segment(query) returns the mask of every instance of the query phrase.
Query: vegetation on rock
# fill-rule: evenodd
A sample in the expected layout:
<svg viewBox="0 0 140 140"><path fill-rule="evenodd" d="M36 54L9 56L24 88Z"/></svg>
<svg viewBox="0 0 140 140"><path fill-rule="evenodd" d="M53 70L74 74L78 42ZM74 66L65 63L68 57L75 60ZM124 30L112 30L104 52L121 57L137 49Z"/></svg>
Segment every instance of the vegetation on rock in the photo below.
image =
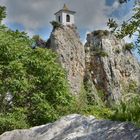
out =
<svg viewBox="0 0 140 140"><path fill-rule="evenodd" d="M124 50L132 51L130 50L134 49L134 44L132 43L126 43L124 47Z"/></svg>
<svg viewBox="0 0 140 140"><path fill-rule="evenodd" d="M110 32L107 30L98 30L93 32L94 36L103 37L104 36L108 36Z"/></svg>
<svg viewBox="0 0 140 140"><path fill-rule="evenodd" d="M135 36L136 39L135 46L139 51L140 49L140 29L139 31L140 25L140 1L138 1L136 0L135 5L133 11L134 13L131 18L126 21L125 21L120 25L113 19L109 19L109 20L107 24L108 26L115 35L119 38L123 38L127 36L129 36L131 38L133 36ZM122 3L124 3L124 1L119 2Z"/></svg>
<svg viewBox="0 0 140 140"><path fill-rule="evenodd" d="M61 27L61 23L57 22L58 21L53 21L49 23L53 24L52 25L54 30L55 29L59 27Z"/></svg>
<svg viewBox="0 0 140 140"><path fill-rule="evenodd" d="M122 98L122 99L119 104L115 105L112 110L114 110L114 112L110 118L112 120L127 121L131 122L139 126L140 126L140 119L139 117L140 113L139 115L140 107L140 98L138 94L127 94L123 97Z"/></svg>
<svg viewBox="0 0 140 140"><path fill-rule="evenodd" d="M96 50L94 54L94 55L102 57L108 57L108 56L107 52L106 52L102 50Z"/></svg>
<svg viewBox="0 0 140 140"><path fill-rule="evenodd" d="M115 48L115 52L119 54L121 51L121 50L117 48L116 50Z"/></svg>

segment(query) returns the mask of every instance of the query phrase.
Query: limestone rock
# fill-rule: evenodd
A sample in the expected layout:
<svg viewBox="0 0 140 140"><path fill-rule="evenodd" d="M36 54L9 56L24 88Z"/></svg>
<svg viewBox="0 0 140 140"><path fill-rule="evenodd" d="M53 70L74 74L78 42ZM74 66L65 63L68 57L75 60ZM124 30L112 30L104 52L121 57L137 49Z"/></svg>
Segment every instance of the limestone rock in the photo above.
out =
<svg viewBox="0 0 140 140"><path fill-rule="evenodd" d="M93 83L94 83L97 89L101 89L106 93L106 97L104 97L108 100L118 101L124 93L125 92L130 93L128 92L133 92L131 88L133 88L138 87L135 90L139 91L140 83L140 67L139 63L136 59L131 52L132 51L125 50L125 42L122 40L117 39L117 38L107 31L94 31L96 32L89 33L87 36L87 41L85 45L86 55L86 71L91 75Z"/></svg>
<svg viewBox="0 0 140 140"><path fill-rule="evenodd" d="M63 26L57 28L52 31L49 42L49 48L50 48L55 51L59 55L59 59L60 63L67 73L67 76L70 87L72 94L76 94L80 92L83 81L85 66L85 54L84 47L81 42L78 33L76 32L76 28L72 26L65 26L61 25Z"/></svg>
<svg viewBox="0 0 140 140"><path fill-rule="evenodd" d="M65 117L61 118L61 119L53 123L32 128L25 130L15 130L10 132L6 132L0 136L0 140L139 140L140 138L140 129L137 128L133 125L129 123L125 122L115 122L107 120L98 120L91 116L86 117L81 115L75 114L71 115L69 115Z"/></svg>

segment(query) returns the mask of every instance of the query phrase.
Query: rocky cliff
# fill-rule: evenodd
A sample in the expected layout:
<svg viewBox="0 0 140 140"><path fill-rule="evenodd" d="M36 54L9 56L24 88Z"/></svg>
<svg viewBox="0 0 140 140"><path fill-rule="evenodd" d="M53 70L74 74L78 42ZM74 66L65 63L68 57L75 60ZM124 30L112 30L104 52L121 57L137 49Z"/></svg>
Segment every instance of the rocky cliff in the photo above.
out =
<svg viewBox="0 0 140 140"><path fill-rule="evenodd" d="M105 95L105 99L109 100L118 101L121 97L122 95L126 93L137 92L139 91L140 83L140 66L138 62L133 55L130 49L125 44L123 40L120 40L107 31L95 31L93 32L88 34L87 37L87 41L85 45L86 57L86 73L88 76L90 75L92 81L96 88L104 91Z"/></svg>
<svg viewBox="0 0 140 140"><path fill-rule="evenodd" d="M135 127L131 124L130 123L116 122L105 120L98 120L94 118L96 117L91 116L87 117L75 114L71 115L69 115L64 117L57 121L56 122L40 126L29 129L21 130L16 130L2 134L0 137L0 140L139 140L140 138L140 129L139 129Z"/></svg>
<svg viewBox="0 0 140 140"><path fill-rule="evenodd" d="M61 25L60 27L54 29L51 34L49 41L49 48L53 49L59 56L59 61L62 66L66 71L67 72L67 76L71 91L72 94L76 94L80 92L83 81L85 66L85 54L84 47L81 42L78 34L76 31L76 27L72 26L65 26Z"/></svg>
<svg viewBox="0 0 140 140"><path fill-rule="evenodd" d="M102 30L92 32L87 35L87 41L84 47L81 42L78 34L76 30L76 27L72 26L65 26L61 25L61 26L54 28L51 34L49 41L49 47L56 52L59 56L59 61L62 66L67 72L67 76L71 91L73 95L79 93L83 84L83 79L86 79L92 88L95 97L98 90L102 90L105 93L104 100L114 101L117 102L121 98L123 94L128 93L139 92L140 82L140 66L138 62L132 53L130 49L126 46L124 41L118 39L113 35L107 31L100 31ZM86 61L86 67L84 66Z"/></svg>

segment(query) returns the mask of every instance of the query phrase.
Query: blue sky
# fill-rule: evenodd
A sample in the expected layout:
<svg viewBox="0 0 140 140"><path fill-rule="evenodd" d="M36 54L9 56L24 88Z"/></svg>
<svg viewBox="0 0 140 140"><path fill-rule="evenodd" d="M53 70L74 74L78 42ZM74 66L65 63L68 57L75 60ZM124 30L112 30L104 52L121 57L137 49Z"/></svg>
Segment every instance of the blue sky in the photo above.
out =
<svg viewBox="0 0 140 140"><path fill-rule="evenodd" d="M30 35L35 34L39 34L44 38L46 39L49 35L46 34L50 34L52 28L49 22L55 19L54 14L57 11L62 8L64 3L66 3L70 9L75 10L77 13L75 18L76 20L76 24L78 28L81 35L82 36L87 32L92 31L96 29L102 29L106 28L106 23L108 19L108 18L112 17L121 21L123 17L125 17L129 16L129 14L132 8L134 0L130 0L127 4L120 5L118 4L118 0L85 0L33 0L1 0L0 3L1 5L5 5L7 8L7 17L5 21L5 22L10 28L15 29L23 30L27 31Z"/></svg>
<svg viewBox="0 0 140 140"><path fill-rule="evenodd" d="M37 34L39 34L42 38L46 40L50 35L52 28L49 22L55 19L54 14L56 12L62 8L64 3L66 3L69 8L69 9L73 10L77 12L75 16L75 23L78 28L81 37L81 41L85 43L86 33L99 29L105 29L107 28L106 23L108 20L108 18L113 18L120 22L124 19L128 19L131 15L131 11L133 7L134 3L134 0L131 0L126 4L119 5L118 0L0 0L0 5L5 5L7 8L7 17L4 21L5 24L10 28L14 30L18 29L18 30L27 32L30 36ZM129 39L126 40L130 41Z"/></svg>

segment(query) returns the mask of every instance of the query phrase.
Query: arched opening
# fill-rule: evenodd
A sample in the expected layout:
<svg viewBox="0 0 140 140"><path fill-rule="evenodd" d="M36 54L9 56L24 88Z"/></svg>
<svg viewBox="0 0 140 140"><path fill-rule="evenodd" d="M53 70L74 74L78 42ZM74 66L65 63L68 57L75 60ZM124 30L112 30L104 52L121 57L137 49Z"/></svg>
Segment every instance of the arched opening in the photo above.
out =
<svg viewBox="0 0 140 140"><path fill-rule="evenodd" d="M59 15L58 19L60 23L61 21L61 17Z"/></svg>
<svg viewBox="0 0 140 140"><path fill-rule="evenodd" d="M66 22L70 22L70 15L66 15Z"/></svg>

